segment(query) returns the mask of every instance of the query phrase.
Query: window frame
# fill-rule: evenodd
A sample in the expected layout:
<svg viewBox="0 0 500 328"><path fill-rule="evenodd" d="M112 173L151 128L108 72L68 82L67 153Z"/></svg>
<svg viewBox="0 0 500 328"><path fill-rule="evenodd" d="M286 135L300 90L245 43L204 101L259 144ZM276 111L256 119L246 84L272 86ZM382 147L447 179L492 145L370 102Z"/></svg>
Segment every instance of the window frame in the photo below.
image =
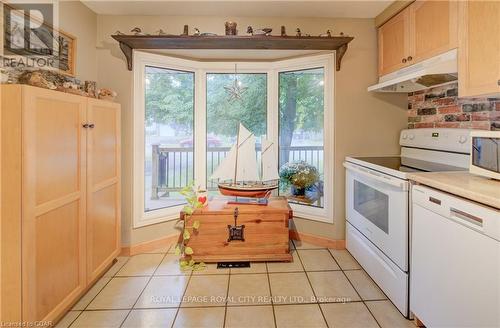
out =
<svg viewBox="0 0 500 328"><path fill-rule="evenodd" d="M184 205L180 205L148 211L144 211L144 178L144 155L145 151L144 140L145 102L145 66L151 66L194 73L194 151L193 156L195 185L206 188L207 171L206 137L207 127L206 90L207 74L216 73L234 73L234 61L197 61L133 50L133 88L132 141L133 160L132 199L133 229L149 225L178 219L180 211ZM267 73L267 137L278 145L279 129L279 73L282 72L324 67L324 133L323 137L324 155L324 208L290 203L295 215L293 216L328 223L333 223L334 155L334 134L333 130L334 108L334 60L335 52L298 58L263 62L238 62L237 73Z"/></svg>

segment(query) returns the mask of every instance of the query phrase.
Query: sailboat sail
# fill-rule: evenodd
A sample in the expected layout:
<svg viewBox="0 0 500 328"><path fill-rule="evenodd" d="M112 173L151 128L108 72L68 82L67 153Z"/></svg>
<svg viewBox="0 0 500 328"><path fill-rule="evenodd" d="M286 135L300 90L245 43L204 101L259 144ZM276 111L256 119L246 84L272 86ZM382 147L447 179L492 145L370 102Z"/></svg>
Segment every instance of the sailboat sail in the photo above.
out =
<svg viewBox="0 0 500 328"><path fill-rule="evenodd" d="M236 144L230 150L226 157L223 160L217 168L213 173L210 179L214 180L218 179L222 181L225 181L234 179L235 172L236 154Z"/></svg>
<svg viewBox="0 0 500 328"><path fill-rule="evenodd" d="M236 181L258 181L260 180L258 175L256 158L255 143L255 136L249 131L240 123L238 139L238 146L236 174Z"/></svg>
<svg viewBox="0 0 500 328"><path fill-rule="evenodd" d="M262 142L262 181L267 181L278 180L279 176L277 168L278 167L277 162L276 156L275 147L274 143L267 140L268 139L263 139Z"/></svg>

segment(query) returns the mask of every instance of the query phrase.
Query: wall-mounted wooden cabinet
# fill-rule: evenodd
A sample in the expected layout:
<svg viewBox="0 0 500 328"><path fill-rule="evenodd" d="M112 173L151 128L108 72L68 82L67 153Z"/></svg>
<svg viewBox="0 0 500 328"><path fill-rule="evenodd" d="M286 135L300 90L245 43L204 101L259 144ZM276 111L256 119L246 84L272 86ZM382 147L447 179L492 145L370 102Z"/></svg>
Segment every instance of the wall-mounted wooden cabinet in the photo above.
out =
<svg viewBox="0 0 500 328"><path fill-rule="evenodd" d="M453 1L444 1L418 0L413 3L380 27L378 32L379 52L379 75L382 76L395 71L401 68L415 64L429 58L457 47L457 19L458 11L457 2Z"/></svg>
<svg viewBox="0 0 500 328"><path fill-rule="evenodd" d="M464 1L459 4L459 75L459 96L464 97L491 95L496 95L500 94L500 1Z"/></svg>
<svg viewBox="0 0 500 328"><path fill-rule="evenodd" d="M23 85L3 85L1 92L2 185L1 234L1 295L0 321L5 322L21 322L52 321L59 318L95 280L120 252L120 106L114 103Z"/></svg>

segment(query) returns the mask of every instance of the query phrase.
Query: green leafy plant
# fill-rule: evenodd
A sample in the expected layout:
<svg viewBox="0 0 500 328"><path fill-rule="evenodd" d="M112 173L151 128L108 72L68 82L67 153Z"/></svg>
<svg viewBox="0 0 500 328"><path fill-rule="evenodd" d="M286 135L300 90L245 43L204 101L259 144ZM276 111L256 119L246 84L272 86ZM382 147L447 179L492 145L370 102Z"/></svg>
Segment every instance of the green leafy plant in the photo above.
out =
<svg viewBox="0 0 500 328"><path fill-rule="evenodd" d="M184 218L179 220L182 225L182 241L175 247L175 254L180 257L179 263L181 269L186 271L191 270L196 271L203 270L207 265L203 262L196 262L193 258L194 250L188 246L192 234L198 232L201 223L197 220L192 223L192 225L188 225L189 218L197 208L200 208L204 205L198 201L197 194L193 182L191 182L179 192L185 197L187 204L183 207Z"/></svg>

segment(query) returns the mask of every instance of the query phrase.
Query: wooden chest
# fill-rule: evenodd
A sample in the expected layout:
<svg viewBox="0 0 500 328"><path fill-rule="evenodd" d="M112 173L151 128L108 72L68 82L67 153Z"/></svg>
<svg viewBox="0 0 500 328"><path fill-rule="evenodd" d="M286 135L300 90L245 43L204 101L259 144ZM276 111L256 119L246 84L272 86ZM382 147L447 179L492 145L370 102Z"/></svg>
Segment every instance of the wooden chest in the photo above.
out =
<svg viewBox="0 0 500 328"><path fill-rule="evenodd" d="M196 220L200 221L199 231L192 234L188 244L194 251L193 257L196 261L213 262L254 261L291 261L292 257L289 250L289 220L292 216L292 211L285 197L274 197L269 199L268 206L254 205L228 204L225 198L216 198L210 201L206 207L196 210L193 215L188 217L187 225L190 226Z"/></svg>

